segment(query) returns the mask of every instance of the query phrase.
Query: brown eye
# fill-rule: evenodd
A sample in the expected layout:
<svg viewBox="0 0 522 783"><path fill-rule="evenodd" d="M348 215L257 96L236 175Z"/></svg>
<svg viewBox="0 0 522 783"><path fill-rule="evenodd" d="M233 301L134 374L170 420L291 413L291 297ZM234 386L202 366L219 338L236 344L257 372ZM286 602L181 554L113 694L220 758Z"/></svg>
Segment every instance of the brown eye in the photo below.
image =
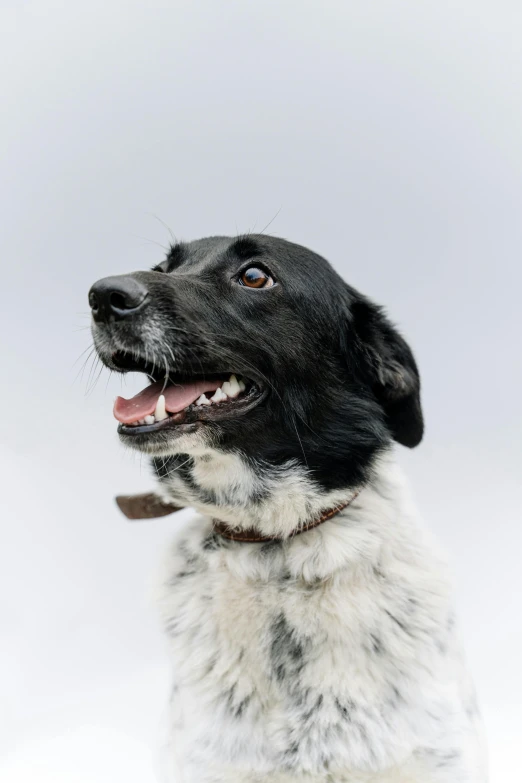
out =
<svg viewBox="0 0 522 783"><path fill-rule="evenodd" d="M251 267L242 272L239 281L241 285L252 288L264 288L274 286L274 279L266 272L262 269L255 267Z"/></svg>

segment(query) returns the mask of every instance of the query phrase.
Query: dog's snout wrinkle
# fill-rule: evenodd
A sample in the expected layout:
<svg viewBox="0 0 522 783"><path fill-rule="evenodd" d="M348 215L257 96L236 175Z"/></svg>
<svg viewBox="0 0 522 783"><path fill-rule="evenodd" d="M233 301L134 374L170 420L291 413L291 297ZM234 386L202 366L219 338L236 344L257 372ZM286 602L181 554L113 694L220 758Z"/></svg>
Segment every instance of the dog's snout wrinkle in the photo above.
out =
<svg viewBox="0 0 522 783"><path fill-rule="evenodd" d="M94 320L98 322L107 322L111 320L118 320L132 316L143 309L148 298L148 290L144 284L130 275L107 277L97 281L91 288L89 292L89 302Z"/></svg>

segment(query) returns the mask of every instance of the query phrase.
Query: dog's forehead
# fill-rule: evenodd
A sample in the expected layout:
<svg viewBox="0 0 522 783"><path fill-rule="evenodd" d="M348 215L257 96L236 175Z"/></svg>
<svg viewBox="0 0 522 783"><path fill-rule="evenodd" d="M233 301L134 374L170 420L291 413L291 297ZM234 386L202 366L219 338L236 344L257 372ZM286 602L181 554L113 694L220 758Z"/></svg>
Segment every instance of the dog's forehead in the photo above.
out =
<svg viewBox="0 0 522 783"><path fill-rule="evenodd" d="M225 259L229 254L230 249L234 242L233 237L221 236L207 237L192 241L185 245L185 258L190 264L192 268L199 266L212 266L217 265Z"/></svg>
<svg viewBox="0 0 522 783"><path fill-rule="evenodd" d="M237 265L246 260L254 259L269 252L268 242L264 242L263 238L254 236L242 237L217 236L198 239L184 245L182 251L175 247L171 253L183 259L183 265L189 266L192 271L218 269L225 264Z"/></svg>
<svg viewBox="0 0 522 783"><path fill-rule="evenodd" d="M234 237L226 236L212 236L174 245L171 249L165 262L160 266L168 272L186 271L192 274L207 271L220 269L224 266L238 266L247 261L263 260L280 272L289 271L295 274L331 270L330 264L322 257L305 247L280 238L254 234Z"/></svg>

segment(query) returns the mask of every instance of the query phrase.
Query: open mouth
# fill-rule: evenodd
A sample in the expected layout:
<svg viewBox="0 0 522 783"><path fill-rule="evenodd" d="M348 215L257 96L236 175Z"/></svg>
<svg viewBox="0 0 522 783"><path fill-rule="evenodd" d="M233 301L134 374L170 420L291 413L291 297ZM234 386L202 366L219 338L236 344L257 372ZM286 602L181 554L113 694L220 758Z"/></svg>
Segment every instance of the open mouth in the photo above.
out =
<svg viewBox="0 0 522 783"><path fill-rule="evenodd" d="M252 381L235 373L200 375L191 377L170 375L162 380L156 380L159 372L143 361L131 359L128 355L115 354L111 357L113 365L123 372L130 371L144 372L151 379L152 383L129 400L118 396L115 402L113 412L119 423L118 432L123 435L138 435L160 431L182 425L217 421L234 417L242 414L253 408L263 397L262 390Z"/></svg>

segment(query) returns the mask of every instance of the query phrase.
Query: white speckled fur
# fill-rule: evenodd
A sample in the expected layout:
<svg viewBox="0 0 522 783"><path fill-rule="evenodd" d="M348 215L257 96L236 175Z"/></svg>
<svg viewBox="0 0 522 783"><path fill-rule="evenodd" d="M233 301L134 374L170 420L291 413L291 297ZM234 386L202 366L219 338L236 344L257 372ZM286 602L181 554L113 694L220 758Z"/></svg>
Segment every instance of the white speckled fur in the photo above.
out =
<svg viewBox="0 0 522 783"><path fill-rule="evenodd" d="M256 524L263 532L282 535L351 496L352 492L321 493L297 466L256 472L237 455L226 455L193 442L191 487L174 472L162 485L163 495L202 511L176 537L165 564L160 603L175 679L171 703L169 775L178 783L415 783L485 783L487 778L480 722L474 694L455 636L454 615L444 561L420 523L392 454L379 458L371 480L350 507L316 529L282 543L250 544L225 541L212 534L212 514L237 526ZM194 484L219 497L219 507L202 503Z"/></svg>

